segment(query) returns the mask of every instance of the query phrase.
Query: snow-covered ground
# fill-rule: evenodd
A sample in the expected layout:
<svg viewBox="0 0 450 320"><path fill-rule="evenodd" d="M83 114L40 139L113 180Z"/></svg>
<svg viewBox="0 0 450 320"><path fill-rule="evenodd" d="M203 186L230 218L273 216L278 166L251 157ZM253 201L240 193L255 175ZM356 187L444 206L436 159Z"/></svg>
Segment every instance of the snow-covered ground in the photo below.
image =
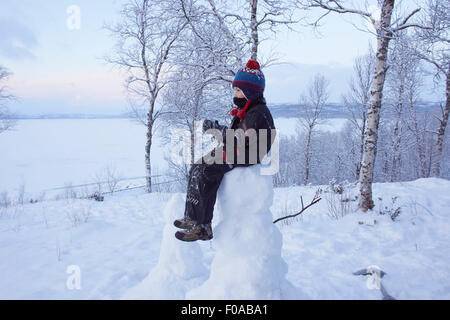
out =
<svg viewBox="0 0 450 320"><path fill-rule="evenodd" d="M218 229L213 241L198 243L198 249L172 241L170 223L170 208L181 208L186 194L158 193L146 194L140 188L105 196L104 202L76 199L49 200L32 204L20 204L0 209L0 299L127 299L135 288L140 288L140 298L155 296L178 299L197 287L214 288L210 271L214 261L227 261L226 256L216 255L217 249L225 248ZM260 261L246 263L243 250L233 256L249 267L267 261L286 261L288 268L285 280L299 289L297 298L326 299L381 299L381 292L372 289L369 277L352 275L355 271L376 265L388 274L381 281L390 295L399 299L450 299L450 235L450 180L429 178L408 182L374 184L375 213L351 212L357 201L340 202L341 197L351 199L358 194L357 186L347 186L343 196L328 192L322 193L322 200L298 218L274 225L282 234L281 252L275 251ZM114 169L119 177L144 176L143 154L145 127L126 119L59 120L20 120L15 130L0 134L0 149L5 151L0 158L0 201L4 190L12 198L20 196L20 186L24 185L26 195L55 187L93 182L101 178L106 168ZM300 194L308 204L319 187L304 186L275 189L270 211L273 219L297 212L300 208ZM154 171L164 170L167 148L157 133L152 149ZM275 118L275 125L282 135L295 134L295 119ZM188 280L182 290L170 290L181 286L167 273L167 269L176 270L181 278L187 274L196 274L196 278ZM318 129L326 131L339 131L345 124L345 119L328 119ZM172 285L152 295L148 290L148 284L164 286L162 279L173 279ZM240 226L243 236L265 235L263 230L245 233L245 228L252 228L252 222ZM201 258L196 271L195 259L184 265L186 254ZM339 219L332 219L330 213L340 214L343 209L349 213ZM389 214L400 207L400 215L393 222ZM257 280L242 285L247 289L256 286ZM216 228L220 220L220 214L212 222ZM231 291L215 294L232 296ZM213 271L214 275L232 268ZM161 246L172 250L161 252ZM237 220L237 214L231 220Z"/></svg>
<svg viewBox="0 0 450 320"><path fill-rule="evenodd" d="M288 265L286 279L311 299L381 299L381 291L368 289L367 277L351 275L353 272L375 264L388 274L381 281L389 294L398 299L450 299L450 180L428 178L409 182L374 184L375 213L351 212L337 220L328 216L329 205L340 196L324 193L320 202L306 211L300 218L287 224L276 223L283 236L282 256ZM158 263L163 232L166 223L163 213L168 201L174 195L161 193L147 194L137 191L106 196L104 202L71 199L21 205L0 210L0 299L122 299L128 291L143 281ZM317 187L276 188L271 209L274 218L299 211L301 194L306 204L312 199ZM207 279L217 246L214 240L199 243L203 258L202 264L206 267L202 281ZM379 210L394 212L397 207L401 208L400 215L393 222L388 214L380 215ZM358 191L354 186L344 193L351 198ZM357 203L350 201L352 207Z"/></svg>

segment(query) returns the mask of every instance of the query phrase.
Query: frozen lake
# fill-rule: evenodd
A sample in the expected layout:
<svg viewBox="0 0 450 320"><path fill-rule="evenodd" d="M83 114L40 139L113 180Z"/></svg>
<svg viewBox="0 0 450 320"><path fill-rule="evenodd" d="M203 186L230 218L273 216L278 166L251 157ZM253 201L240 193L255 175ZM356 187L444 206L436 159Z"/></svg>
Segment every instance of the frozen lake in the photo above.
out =
<svg viewBox="0 0 450 320"><path fill-rule="evenodd" d="M14 130L0 134L0 149L2 153L0 160L0 193L4 191L14 194L23 186L26 192L37 194L45 190L60 187L71 184L76 185L95 182L104 175L107 168L113 169L120 178L145 176L144 155L146 128L142 125L129 119L34 119L32 120L19 120ZM170 152L161 140L161 133L157 133L152 146L152 174L163 174L167 167L164 155ZM281 134L290 135L295 133L295 118L275 118L275 125ZM342 119L327 119L321 126L321 130L330 130L335 131L341 129L346 120Z"/></svg>
<svg viewBox="0 0 450 320"><path fill-rule="evenodd" d="M14 130L6 132L0 135L0 147L3 153L0 159L0 191L16 191L23 183L26 191L37 192L46 189L63 186L68 183L77 184L93 182L96 176L103 173L107 167L114 168L118 174L128 177L143 176L145 172L144 161L145 127L127 119L40 119L38 120L20 120ZM153 163L156 167L163 162L157 141L153 149L155 157Z"/></svg>

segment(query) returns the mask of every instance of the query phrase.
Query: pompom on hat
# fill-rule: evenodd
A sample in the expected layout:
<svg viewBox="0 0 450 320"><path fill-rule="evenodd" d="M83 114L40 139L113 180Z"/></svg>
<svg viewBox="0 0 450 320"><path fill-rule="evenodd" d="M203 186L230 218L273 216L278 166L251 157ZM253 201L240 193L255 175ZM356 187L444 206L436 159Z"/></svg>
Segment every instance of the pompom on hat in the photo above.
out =
<svg viewBox="0 0 450 320"><path fill-rule="evenodd" d="M240 119L244 118L251 101L255 100L262 96L265 88L265 79L264 75L260 69L260 64L255 60L249 59L245 67L241 68L236 74L234 79L232 83L232 88L236 87L240 88L243 92L248 101L245 106L241 111L237 107L231 111L231 115L237 115Z"/></svg>

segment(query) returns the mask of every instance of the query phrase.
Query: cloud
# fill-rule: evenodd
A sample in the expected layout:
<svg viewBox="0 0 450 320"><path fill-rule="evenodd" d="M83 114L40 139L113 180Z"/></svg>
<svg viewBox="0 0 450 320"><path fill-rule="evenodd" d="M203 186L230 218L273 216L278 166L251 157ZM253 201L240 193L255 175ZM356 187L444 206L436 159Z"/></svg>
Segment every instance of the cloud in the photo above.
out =
<svg viewBox="0 0 450 320"><path fill-rule="evenodd" d="M0 55L12 59L18 60L35 58L34 57L32 50L38 43L35 33L29 28L17 21L4 17L0 17L0 28L1 32L0 41Z"/></svg>

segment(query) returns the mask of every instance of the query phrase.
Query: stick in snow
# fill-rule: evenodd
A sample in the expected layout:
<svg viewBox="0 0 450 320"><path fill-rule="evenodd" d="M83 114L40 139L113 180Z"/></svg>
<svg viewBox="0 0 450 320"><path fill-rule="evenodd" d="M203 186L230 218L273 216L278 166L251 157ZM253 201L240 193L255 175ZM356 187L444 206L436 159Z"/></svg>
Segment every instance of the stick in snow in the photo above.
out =
<svg viewBox="0 0 450 320"><path fill-rule="evenodd" d="M300 196L302 208L301 211L295 214L294 214L279 218L273 221L273 223L289 218L292 218L303 213L306 209L320 201L322 199L318 196L319 192L319 189L314 196L314 197L310 203L305 207L304 207L302 195L301 198Z"/></svg>

